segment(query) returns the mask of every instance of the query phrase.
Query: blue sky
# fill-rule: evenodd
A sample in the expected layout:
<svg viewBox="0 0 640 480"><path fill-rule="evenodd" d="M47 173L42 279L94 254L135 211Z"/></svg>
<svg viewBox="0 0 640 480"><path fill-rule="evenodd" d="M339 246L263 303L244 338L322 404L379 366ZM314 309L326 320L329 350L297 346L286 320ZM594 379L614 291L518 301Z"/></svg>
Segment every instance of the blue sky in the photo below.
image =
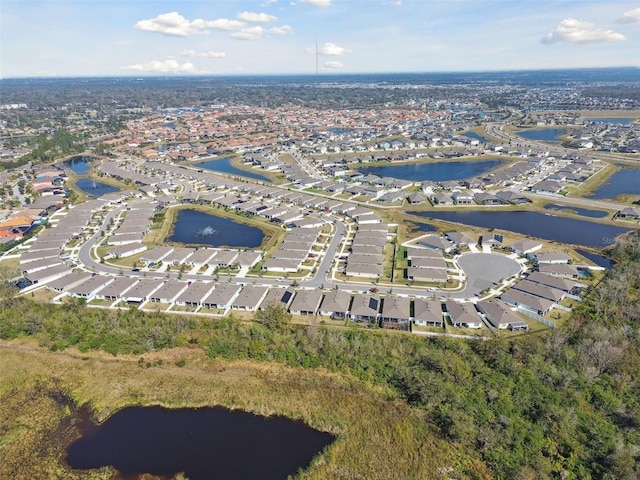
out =
<svg viewBox="0 0 640 480"><path fill-rule="evenodd" d="M152 0L1 0L0 5L0 77L163 75L311 74L316 72L316 59L319 73L483 71L623 66L640 66L640 1L612 0L604 1L562 0L438 0L184 0L178 1Z"/></svg>

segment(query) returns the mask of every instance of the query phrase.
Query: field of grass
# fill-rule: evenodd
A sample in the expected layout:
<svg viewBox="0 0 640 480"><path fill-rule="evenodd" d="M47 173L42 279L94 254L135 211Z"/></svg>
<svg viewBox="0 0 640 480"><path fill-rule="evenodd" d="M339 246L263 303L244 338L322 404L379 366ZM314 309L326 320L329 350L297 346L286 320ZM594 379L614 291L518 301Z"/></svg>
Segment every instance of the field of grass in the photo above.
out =
<svg viewBox="0 0 640 480"><path fill-rule="evenodd" d="M340 479L442 478L439 472L451 469L450 478L492 478L483 464L468 457L453 444L444 445L431 432L432 427L418 410L395 398L393 393L381 387L373 387L359 380L317 369L303 370L265 362L209 360L200 349L179 348L140 356L110 356L101 352L81 353L71 350L55 353L41 349L33 344L3 343L0 353L0 477L15 479L55 478L76 479L111 479L113 472L108 468L87 472L70 470L63 462L64 448L78 435L73 413L79 405L89 406L97 421L102 421L117 410L129 405L162 405L173 408L221 405L265 415L279 414L296 419L302 419L314 428L338 434L337 441L314 460L312 467L298 476L305 479Z"/></svg>

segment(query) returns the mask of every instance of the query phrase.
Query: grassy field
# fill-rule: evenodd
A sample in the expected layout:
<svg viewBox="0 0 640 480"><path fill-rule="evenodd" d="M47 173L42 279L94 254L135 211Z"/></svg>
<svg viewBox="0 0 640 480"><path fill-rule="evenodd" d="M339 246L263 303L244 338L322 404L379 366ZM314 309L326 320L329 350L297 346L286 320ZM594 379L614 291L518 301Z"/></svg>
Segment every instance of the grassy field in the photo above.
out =
<svg viewBox="0 0 640 480"><path fill-rule="evenodd" d="M0 349L0 447L0 477L15 479L56 478L74 479L79 478L111 479L113 472L108 468L87 472L70 470L64 463L64 449L77 435L73 414L79 405L89 406L98 421L102 421L121 407L133 405L162 405L173 408L221 405L265 415L278 414L305 421L314 428L339 435L337 440L313 461L312 467L297 477L306 479L340 479L443 478L438 472L449 471L449 478L492 478L483 464L466 455L453 444L443 445L431 432L431 427L420 413L398 400L386 389L376 388L355 379L317 369L311 370L294 369L266 362L208 360L200 349L181 348L139 356L111 356L98 352L81 354L71 349L55 353L41 349L33 344L4 343Z"/></svg>

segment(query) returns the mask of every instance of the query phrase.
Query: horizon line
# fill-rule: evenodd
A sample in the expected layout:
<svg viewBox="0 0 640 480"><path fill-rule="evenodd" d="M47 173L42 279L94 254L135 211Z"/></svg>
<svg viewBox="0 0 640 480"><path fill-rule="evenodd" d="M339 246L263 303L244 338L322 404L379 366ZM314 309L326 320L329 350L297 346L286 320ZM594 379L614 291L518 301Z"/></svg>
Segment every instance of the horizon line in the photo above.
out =
<svg viewBox="0 0 640 480"><path fill-rule="evenodd" d="M311 77L356 75L413 75L446 74L472 74L505 73L543 72L564 71L604 70L627 69L640 69L640 66L624 65L622 66L592 67L546 68L518 69L474 70L452 70L418 71L369 72L331 72L327 71L296 73L202 73L187 74L179 72L171 73L156 73L152 72L133 74L73 75L12 76L4 77L0 76L0 81L9 80L27 80L36 79L40 80L71 79L125 78L129 79L160 78L209 78L214 77L218 78L233 77L281 77L306 76Z"/></svg>

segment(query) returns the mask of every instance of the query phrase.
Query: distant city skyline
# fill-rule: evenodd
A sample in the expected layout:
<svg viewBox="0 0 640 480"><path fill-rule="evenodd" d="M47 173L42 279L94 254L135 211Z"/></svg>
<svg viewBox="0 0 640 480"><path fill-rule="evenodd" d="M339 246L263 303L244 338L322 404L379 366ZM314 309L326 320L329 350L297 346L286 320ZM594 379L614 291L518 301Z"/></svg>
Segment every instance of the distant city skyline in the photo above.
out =
<svg viewBox="0 0 640 480"><path fill-rule="evenodd" d="M33 77L185 75L254 75L354 73L481 71L640 66L640 6L637 1L618 0L603 2L586 1L516 0L485 1L473 0L322 0L194 1L20 0L3 0L0 4L0 78Z"/></svg>

